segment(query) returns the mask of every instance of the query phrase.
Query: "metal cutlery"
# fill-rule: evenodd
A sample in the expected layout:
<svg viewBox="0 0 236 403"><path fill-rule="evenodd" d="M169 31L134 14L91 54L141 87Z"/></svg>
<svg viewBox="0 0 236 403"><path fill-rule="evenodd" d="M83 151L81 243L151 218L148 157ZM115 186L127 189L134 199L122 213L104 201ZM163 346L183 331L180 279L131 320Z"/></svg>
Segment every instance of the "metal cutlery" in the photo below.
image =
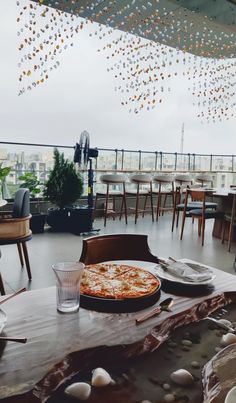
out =
<svg viewBox="0 0 236 403"><path fill-rule="evenodd" d="M18 290L14 293L10 295L4 299L0 301L0 305L11 299L16 296L25 291L26 291L26 288L22 288Z"/></svg>
<svg viewBox="0 0 236 403"><path fill-rule="evenodd" d="M145 321L150 318L159 314L163 311L169 312L174 302L173 298L168 298L164 300L163 300L159 305L148 312L136 318L136 324L139 324Z"/></svg>
<svg viewBox="0 0 236 403"><path fill-rule="evenodd" d="M21 343L25 343L27 342L27 338L20 337L0 336L0 341L9 341Z"/></svg>

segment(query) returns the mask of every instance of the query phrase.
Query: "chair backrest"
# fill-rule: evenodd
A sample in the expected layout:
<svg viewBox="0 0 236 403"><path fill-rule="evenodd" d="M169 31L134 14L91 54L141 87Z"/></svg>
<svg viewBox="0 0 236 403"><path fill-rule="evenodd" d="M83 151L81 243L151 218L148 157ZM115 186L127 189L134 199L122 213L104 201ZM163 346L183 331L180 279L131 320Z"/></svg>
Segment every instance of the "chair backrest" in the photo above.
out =
<svg viewBox="0 0 236 403"><path fill-rule="evenodd" d="M205 200L205 195L206 195L205 191L190 189L187 190L188 193L191 197L192 201L203 202L204 204Z"/></svg>
<svg viewBox="0 0 236 403"><path fill-rule="evenodd" d="M108 261L121 260L129 260L144 261L158 263L158 258L151 253L147 242L147 235L133 234L114 234L108 235L97 236L86 239L83 240L83 246L80 261L87 265L90 264L94 264Z"/></svg>
<svg viewBox="0 0 236 403"><path fill-rule="evenodd" d="M13 207L12 218L22 218L26 217L30 215L30 207L29 190L25 188L21 188L16 192Z"/></svg>

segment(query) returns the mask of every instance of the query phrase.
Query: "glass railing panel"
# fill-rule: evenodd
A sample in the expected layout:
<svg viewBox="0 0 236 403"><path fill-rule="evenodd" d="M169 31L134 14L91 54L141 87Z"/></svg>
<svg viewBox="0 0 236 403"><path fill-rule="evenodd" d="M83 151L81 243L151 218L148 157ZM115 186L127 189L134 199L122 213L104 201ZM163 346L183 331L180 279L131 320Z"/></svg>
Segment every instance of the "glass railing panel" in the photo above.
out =
<svg viewBox="0 0 236 403"><path fill-rule="evenodd" d="M168 154L163 153L162 156L162 163L161 170L164 171L175 171L176 165L176 154Z"/></svg>
<svg viewBox="0 0 236 403"><path fill-rule="evenodd" d="M220 155L210 155L170 153L125 150L105 149L99 149L99 155L96 161L93 158L94 178L96 182L94 192L104 190L104 186L100 182L100 174L113 171L127 171L128 176L140 171L153 171L153 174L160 171L179 172L190 171L194 178L197 172L205 172L213 175L214 182L214 186L221 188L227 187L236 183L236 156ZM26 172L35 172L39 180L43 183L47 180L50 170L53 166L53 146L47 145L42 146L38 145L22 144L8 144L0 143L0 161L6 166L11 166L11 171L7 178L7 183L10 196L13 196L20 183L19 177ZM66 158L73 161L74 150L74 146L58 146L59 150L64 153ZM84 195L87 195L87 170L81 172L84 179ZM103 172L95 172L100 170Z"/></svg>
<svg viewBox="0 0 236 403"><path fill-rule="evenodd" d="M142 152L141 155L141 170L146 171L154 171L156 168L156 153L146 152Z"/></svg>
<svg viewBox="0 0 236 403"><path fill-rule="evenodd" d="M211 167L211 159L210 155L195 155L194 158L194 170L199 171L209 171Z"/></svg>
<svg viewBox="0 0 236 403"><path fill-rule="evenodd" d="M124 151L123 166L123 170L132 170L134 171L139 170L140 158L140 153L138 152L134 152Z"/></svg>
<svg viewBox="0 0 236 403"><path fill-rule="evenodd" d="M94 165L95 168L99 170L115 170L116 168L116 151L114 150L107 150L101 149L103 150L99 150L99 154L95 164Z"/></svg>
<svg viewBox="0 0 236 403"><path fill-rule="evenodd" d="M232 172L232 156L221 156L213 155L212 158L212 171L223 171Z"/></svg>
<svg viewBox="0 0 236 403"><path fill-rule="evenodd" d="M7 193L6 197L12 198L22 182L19 177L29 172L34 172L41 184L44 184L47 179L48 179L50 171L53 167L54 163L53 155L54 147L48 146L44 146L8 144L0 144L0 162L5 166L10 166L11 170L6 179ZM64 153L65 157L72 161L73 161L74 151L74 147L58 147L59 151Z"/></svg>
<svg viewBox="0 0 236 403"><path fill-rule="evenodd" d="M185 171L189 171L191 168L191 164L189 156L189 154L179 154L181 153L177 154L176 171L180 171L178 172Z"/></svg>

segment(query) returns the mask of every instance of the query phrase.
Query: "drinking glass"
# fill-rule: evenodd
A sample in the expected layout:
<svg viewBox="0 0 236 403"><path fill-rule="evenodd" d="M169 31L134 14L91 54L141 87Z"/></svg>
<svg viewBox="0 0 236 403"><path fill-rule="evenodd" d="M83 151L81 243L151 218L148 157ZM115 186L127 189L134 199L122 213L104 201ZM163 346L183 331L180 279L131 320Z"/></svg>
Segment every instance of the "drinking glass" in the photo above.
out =
<svg viewBox="0 0 236 403"><path fill-rule="evenodd" d="M80 301L80 285L83 272L84 268L84 264L80 262L60 262L62 263L57 263L52 266L54 272L56 277L56 283L57 305L57 310L64 313L74 312L79 309Z"/></svg>

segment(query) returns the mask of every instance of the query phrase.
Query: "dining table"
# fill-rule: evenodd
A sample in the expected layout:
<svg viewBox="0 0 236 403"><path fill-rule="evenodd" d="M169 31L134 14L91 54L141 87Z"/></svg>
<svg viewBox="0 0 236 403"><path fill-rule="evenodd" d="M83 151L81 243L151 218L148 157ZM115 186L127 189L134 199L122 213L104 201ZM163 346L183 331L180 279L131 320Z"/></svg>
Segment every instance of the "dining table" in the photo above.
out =
<svg viewBox="0 0 236 403"><path fill-rule="evenodd" d="M196 188L195 186L192 188L206 193L206 201L213 201L217 203L217 210L227 215L231 215L233 195L236 194L236 188L214 188L202 187ZM214 221L212 233L213 237L221 239L222 237L222 229L224 220L223 215L222 217L218 217L214 219ZM225 223L225 240L228 240L229 232L229 228L230 224L228 220ZM232 242L236 242L236 230L234 230L232 238Z"/></svg>
<svg viewBox="0 0 236 403"><path fill-rule="evenodd" d="M211 191L208 191L209 196L216 202L217 202L217 210L222 211L224 214L231 215L233 196L236 192L235 188L222 188L218 189L215 189ZM214 221L213 230L212 235L217 238L222 238L222 230L224 218L223 217L221 218L216 218ZM230 224L228 220L225 223L225 240L228 240L229 234L229 228ZM232 242L236 242L236 231L234 231L233 234L232 238Z"/></svg>
<svg viewBox="0 0 236 403"><path fill-rule="evenodd" d="M0 402L19 402L26 403L43 402L58 385L62 382L64 378L81 369L81 365L89 366L94 361L99 367L107 361L112 362L117 359L125 359L134 355L138 355L156 350L170 335L175 328L194 321L200 320L218 308L224 306L236 297L236 276L213 268L215 278L209 286L194 292L195 286L189 292L173 287L162 287L160 299L154 306L169 297L174 298L174 304L170 312L164 312L137 325L136 317L148 311L154 307L146 308L140 312L114 313L99 312L80 307L78 312L67 314L59 313L56 308L56 287L52 287L24 292L4 303L5 296L0 297L0 308L7 314L7 323L1 335L27 337L27 344L0 341ZM135 262L135 265L155 273L155 264L147 262Z"/></svg>

